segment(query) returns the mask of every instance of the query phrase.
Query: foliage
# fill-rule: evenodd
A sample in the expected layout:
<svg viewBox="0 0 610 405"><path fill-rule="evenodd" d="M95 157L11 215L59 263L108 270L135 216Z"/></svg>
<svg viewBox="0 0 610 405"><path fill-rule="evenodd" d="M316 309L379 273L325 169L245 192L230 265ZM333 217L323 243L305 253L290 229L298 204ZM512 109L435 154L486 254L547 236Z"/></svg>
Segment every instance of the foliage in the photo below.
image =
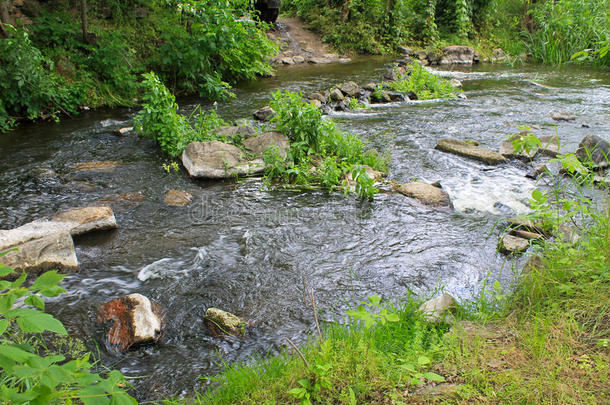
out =
<svg viewBox="0 0 610 405"><path fill-rule="evenodd" d="M304 101L301 94L277 91L272 97L270 105L276 112L272 122L276 124L278 130L291 140L289 159L281 161L272 152L265 157L268 164L267 175L269 179L287 180L293 184L306 185L317 184L330 191L339 186L346 176L351 177L356 182L355 191L363 197L371 198L376 191L373 185L374 180L369 178L364 167L365 164L375 170L386 171L386 162L373 150L366 150L365 145L359 137L353 134L341 132L330 119L323 117L322 112L313 105ZM314 160L321 163L313 166Z"/></svg>
<svg viewBox="0 0 610 405"><path fill-rule="evenodd" d="M44 313L45 304L42 297L55 297L65 291L58 284L65 277L52 270L38 277L30 287L25 287L26 275L24 271L14 282L4 280L0 281L0 367L3 371L0 375L0 399L4 403L15 404L70 403L78 401L86 405L101 404L133 404L138 403L123 390L127 382L119 371L112 371L105 377L91 372L90 354L69 361L61 354L40 354L31 339L42 339L40 334L44 332L62 335L68 334L61 322L49 314ZM14 275L14 271L7 267L0 265L0 278Z"/></svg>
<svg viewBox="0 0 610 405"><path fill-rule="evenodd" d="M15 118L35 119L43 115L54 117L61 112L73 112L80 99L80 95L69 90L63 81L53 70L53 63L43 55L32 43L28 34L23 30L10 29L13 35L5 39L0 39L0 80L0 130L7 130L14 124Z"/></svg>
<svg viewBox="0 0 610 405"><path fill-rule="evenodd" d="M559 2L547 1L538 3L532 10L532 16L537 28L530 36L530 51L535 59L550 64L562 64L570 61L572 56L582 50L588 50L592 53L603 53L604 46L610 38L610 15L608 11L610 4L608 0L563 0ZM610 65L610 59L606 54L597 61L603 65Z"/></svg>
<svg viewBox="0 0 610 405"><path fill-rule="evenodd" d="M457 88L448 80L439 76L433 72L416 62L411 62L407 67L406 73L398 75L398 80L384 83L383 87L396 91L407 93L414 92L417 96L419 100L437 99L446 98L456 98Z"/></svg>

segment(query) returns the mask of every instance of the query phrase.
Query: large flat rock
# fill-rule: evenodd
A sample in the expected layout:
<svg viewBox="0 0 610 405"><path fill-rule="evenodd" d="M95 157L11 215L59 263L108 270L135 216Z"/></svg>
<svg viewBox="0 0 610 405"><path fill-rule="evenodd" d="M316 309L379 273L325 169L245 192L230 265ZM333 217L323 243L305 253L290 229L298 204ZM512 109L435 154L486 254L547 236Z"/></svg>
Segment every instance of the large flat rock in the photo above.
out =
<svg viewBox="0 0 610 405"><path fill-rule="evenodd" d="M80 235L88 232L118 228L112 208L105 206L95 206L64 211L57 214L50 219L37 220L10 230L0 230L0 252L12 249L18 249L0 258L0 263L19 270L41 270L52 268L71 270L78 267L72 236Z"/></svg>
<svg viewBox="0 0 610 405"><path fill-rule="evenodd" d="M451 138L445 138L438 141L435 149L454 154L474 159L490 165L494 165L504 163L508 160L505 157L498 153L482 147L472 145L464 141Z"/></svg>
<svg viewBox="0 0 610 405"><path fill-rule="evenodd" d="M220 179L259 173L264 171L264 163L261 159L247 160L245 153L235 146L217 141L211 141L207 142L191 142L184 151L182 157L183 164L191 177L200 178Z"/></svg>
<svg viewBox="0 0 610 405"><path fill-rule="evenodd" d="M74 248L73 240L69 233L65 232L48 235L38 238L28 240L10 248L16 248L0 258L0 263L17 270L29 271L41 271L58 268L66 270L73 270L78 268L78 263ZM0 247L0 251L5 251L5 247Z"/></svg>

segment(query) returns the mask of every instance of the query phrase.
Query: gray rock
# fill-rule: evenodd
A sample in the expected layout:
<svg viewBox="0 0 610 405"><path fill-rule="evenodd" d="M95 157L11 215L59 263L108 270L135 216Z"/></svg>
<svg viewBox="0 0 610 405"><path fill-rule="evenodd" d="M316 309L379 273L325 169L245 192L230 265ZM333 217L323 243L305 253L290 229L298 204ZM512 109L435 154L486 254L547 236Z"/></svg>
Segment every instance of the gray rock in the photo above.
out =
<svg viewBox="0 0 610 405"><path fill-rule="evenodd" d="M296 64L300 64L305 63L305 58L302 56L298 55L293 57L293 62Z"/></svg>
<svg viewBox="0 0 610 405"><path fill-rule="evenodd" d="M128 134L133 131L134 128L132 127L123 127L125 128L121 128L114 131L113 132L115 135L124 136Z"/></svg>
<svg viewBox="0 0 610 405"><path fill-rule="evenodd" d="M409 55L409 56L413 54L413 50L410 48L403 46L399 46L398 49L399 52L404 55Z"/></svg>
<svg viewBox="0 0 610 405"><path fill-rule="evenodd" d="M386 72L383 76L383 80L388 81L397 81L399 78L397 73L395 69L393 67L392 69Z"/></svg>
<svg viewBox="0 0 610 405"><path fill-rule="evenodd" d="M573 121L576 119L576 115L573 114L568 112L555 112L550 115L551 118L556 121Z"/></svg>
<svg viewBox="0 0 610 405"><path fill-rule="evenodd" d="M258 173L264 171L264 162L258 158L249 162L243 152L237 147L217 141L209 142L194 142L189 144L182 154L182 162L191 177L200 178L209 178L216 179L229 178L242 175L248 175Z"/></svg>
<svg viewBox="0 0 610 405"><path fill-rule="evenodd" d="M448 318L452 320L449 314L457 308L457 301L450 295L445 293L437 297L427 301L419 307L419 311L423 313L428 322L437 323Z"/></svg>
<svg viewBox="0 0 610 405"><path fill-rule="evenodd" d="M373 82L366 84L363 87L363 89L370 92L374 92L377 88L378 85L375 83L371 83Z"/></svg>
<svg viewBox="0 0 610 405"><path fill-rule="evenodd" d="M321 102L322 104L326 102L327 100L327 96L326 96L320 92L315 92L317 93L312 93L309 97L310 100L317 100Z"/></svg>
<svg viewBox="0 0 610 405"><path fill-rule="evenodd" d="M322 57L309 57L306 61L312 64L328 64L333 62L333 60L332 58Z"/></svg>
<svg viewBox="0 0 610 405"><path fill-rule="evenodd" d="M291 57L282 57L284 58L280 58L279 62L286 65L294 65L295 63L293 58Z"/></svg>
<svg viewBox="0 0 610 405"><path fill-rule="evenodd" d="M445 191L440 188L433 185L420 182L413 182L405 184L397 184L394 186L394 190L408 197L414 198L426 205L445 207L453 208L453 206L449 196Z"/></svg>
<svg viewBox="0 0 610 405"><path fill-rule="evenodd" d="M529 240L514 236L506 234L501 237L500 242L498 247L501 252L507 254L517 254L525 252L529 248L530 244Z"/></svg>
<svg viewBox="0 0 610 405"><path fill-rule="evenodd" d="M441 65L462 64L470 65L474 63L475 53L474 49L472 47L464 46L459 46L455 45L446 47L442 51L442 55L438 63Z"/></svg>
<svg viewBox="0 0 610 405"><path fill-rule="evenodd" d="M74 270L78 269L78 263L72 238L68 232L62 233L55 233L25 240L18 244L10 246L0 246L0 251L4 251L8 249L16 248L17 250L9 252L0 258L0 263L17 270L32 272L37 272L51 269Z"/></svg>
<svg viewBox="0 0 610 405"><path fill-rule="evenodd" d="M262 158L264 153L269 147L276 146L279 148L279 153L281 157L286 158L290 147L289 139L280 132L266 132L258 136L249 138L244 141L244 145L246 149L254 154L258 157Z"/></svg>
<svg viewBox="0 0 610 405"><path fill-rule="evenodd" d="M258 110L253 113L253 116L256 120L265 122L270 120L275 113L275 112L271 107L267 106L264 107Z"/></svg>
<svg viewBox="0 0 610 405"><path fill-rule="evenodd" d="M313 105L317 108L319 109L321 108L323 104L319 100L315 99L311 99L310 98L309 103Z"/></svg>
<svg viewBox="0 0 610 405"><path fill-rule="evenodd" d="M478 146L474 146L460 140L450 138L440 139L435 148L435 149L450 153L456 154L462 156L467 157L492 165L504 163L507 161L505 157L500 154Z"/></svg>
<svg viewBox="0 0 610 405"><path fill-rule="evenodd" d="M538 148L538 153L544 155L554 158L558 156L560 152L560 138L556 135L551 135L549 136L543 136L539 137L541 145L539 149Z"/></svg>
<svg viewBox="0 0 610 405"><path fill-rule="evenodd" d="M549 170L547 166L545 164L541 164L532 169L527 172L526 177L533 179L537 179L542 175L546 174Z"/></svg>
<svg viewBox="0 0 610 405"><path fill-rule="evenodd" d="M205 314L206 323L214 335L218 335L227 334L235 336L243 336L245 333L245 323L238 317L228 312L215 308L208 308Z"/></svg>
<svg viewBox="0 0 610 405"><path fill-rule="evenodd" d="M540 240L546 238L543 234L531 232L525 230L517 229L513 229L511 230L510 231L510 235L520 238L528 240Z"/></svg>
<svg viewBox="0 0 610 405"><path fill-rule="evenodd" d="M529 232L541 234L546 235L543 231L541 225L535 223L531 220L523 217L512 217L507 220L507 227L514 229L518 229L525 230Z"/></svg>
<svg viewBox="0 0 610 405"><path fill-rule="evenodd" d="M228 138L239 136L245 138L252 136L257 132L253 127L249 126L222 126L213 130L216 134L220 136L224 136Z"/></svg>
<svg viewBox="0 0 610 405"><path fill-rule="evenodd" d="M354 97L358 96L360 93L360 86L356 83L352 81L348 82L346 82L339 85L338 87L345 96Z"/></svg>
<svg viewBox="0 0 610 405"><path fill-rule="evenodd" d="M610 158L610 144L601 137L593 135L588 135L580 142L579 147L576 152L576 156L583 162L591 162L596 168L603 169L607 168L609 166Z"/></svg>
<svg viewBox="0 0 610 405"><path fill-rule="evenodd" d="M329 97L331 101L335 102L339 102L344 100L345 96L344 98L343 92L340 89L336 88L332 90L331 91Z"/></svg>

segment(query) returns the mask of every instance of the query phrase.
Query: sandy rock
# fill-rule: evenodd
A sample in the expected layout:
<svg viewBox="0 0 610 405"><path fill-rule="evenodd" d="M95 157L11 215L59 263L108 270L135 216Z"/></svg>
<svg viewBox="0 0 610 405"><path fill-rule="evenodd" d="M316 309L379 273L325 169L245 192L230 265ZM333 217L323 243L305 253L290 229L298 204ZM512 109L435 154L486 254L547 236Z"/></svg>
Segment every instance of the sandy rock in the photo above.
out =
<svg viewBox="0 0 610 405"><path fill-rule="evenodd" d="M92 161L90 162L86 162L76 163L70 166L71 168L78 172L110 172L114 170L118 166L123 163L119 161Z"/></svg>
<svg viewBox="0 0 610 405"><path fill-rule="evenodd" d="M442 55L437 63L441 65L460 64L466 64L470 65L474 63L475 50L471 47L465 46L459 46L455 45L446 47L442 50Z"/></svg>
<svg viewBox="0 0 610 405"><path fill-rule="evenodd" d="M360 93L360 86L356 83L352 81L348 82L346 82L339 85L338 87L345 96L353 97L357 97Z"/></svg>
<svg viewBox="0 0 610 405"><path fill-rule="evenodd" d="M280 63L287 65L294 65L295 63L293 58L291 57L284 57L279 59Z"/></svg>
<svg viewBox="0 0 610 405"><path fill-rule="evenodd" d="M273 146L277 146L279 149L279 153L281 157L286 158L290 147L289 139L281 133L273 131L275 132L266 132L260 135L246 139L243 144L248 151L261 158L262 158L266 149Z"/></svg>
<svg viewBox="0 0 610 405"><path fill-rule="evenodd" d="M371 82L372 83L365 84L362 88L367 91L372 92L376 90L378 85L378 84Z"/></svg>
<svg viewBox="0 0 610 405"><path fill-rule="evenodd" d="M503 163L507 161L505 157L500 154L485 148L474 146L460 140L450 138L440 139L435 148L435 149L467 157L492 165Z"/></svg>
<svg viewBox="0 0 610 405"><path fill-rule="evenodd" d="M541 225L533 222L533 221L523 217L512 217L507 220L507 227L514 229L518 229L525 230L529 232L541 234L545 234L542 229Z"/></svg>
<svg viewBox="0 0 610 405"><path fill-rule="evenodd" d="M326 96L320 92L315 92L317 93L312 93L309 97L310 100L316 100L321 101L319 102L323 104L327 101L327 96Z"/></svg>
<svg viewBox="0 0 610 405"><path fill-rule="evenodd" d="M576 156L583 162L592 162L597 168L602 169L609 167L610 157L610 144L604 139L598 136L592 135L588 135L580 142L579 147L576 152Z"/></svg>
<svg viewBox="0 0 610 405"><path fill-rule="evenodd" d="M453 206L449 196L445 191L440 188L433 185L420 182L412 182L405 184L396 184L394 190L408 197L417 199L422 203L426 205L445 207L453 208Z"/></svg>
<svg viewBox="0 0 610 405"><path fill-rule="evenodd" d="M248 161L242 151L237 147L217 141L212 141L208 142L191 142L184 151L182 157L182 161L184 166L191 177L200 178L211 178L216 179L229 178L241 175L246 175L263 172L264 168L264 162L259 159Z"/></svg>
<svg viewBox="0 0 610 405"><path fill-rule="evenodd" d="M419 307L419 311L423 313L425 317L429 322L436 323L440 322L442 320L451 320L450 313L457 308L457 301L450 295L444 292L443 294L435 298L428 300Z"/></svg>
<svg viewBox="0 0 610 405"><path fill-rule="evenodd" d="M79 267L72 238L68 232L63 233L55 233L37 238L33 238L16 245L10 246L0 246L0 251L4 251L8 249L16 248L17 250L8 253L0 258L0 263L17 270L38 272L50 269L75 270Z"/></svg>
<svg viewBox="0 0 610 405"><path fill-rule="evenodd" d="M193 197L190 193L184 191L176 190L169 190L166 195L164 199L164 203L170 206L184 206L189 205Z"/></svg>
<svg viewBox="0 0 610 405"><path fill-rule="evenodd" d="M311 99L310 98L309 103L313 105L317 108L319 109L321 108L323 104L319 100L315 99Z"/></svg>
<svg viewBox="0 0 610 405"><path fill-rule="evenodd" d="M298 56L294 56L293 59L294 64L300 64L305 63L305 58L303 56L297 55Z"/></svg>
<svg viewBox="0 0 610 405"><path fill-rule="evenodd" d="M537 179L542 175L546 174L549 170L547 166L545 164L541 164L537 166L528 171L526 175L526 177L533 179Z"/></svg>
<svg viewBox="0 0 610 405"><path fill-rule="evenodd" d="M573 121L576 119L576 115L573 114L568 112L555 112L550 115L550 116L553 120L558 121Z"/></svg>
<svg viewBox="0 0 610 405"><path fill-rule="evenodd" d="M110 344L118 347L121 351L125 351L135 344L156 341L160 339L163 326L163 320L162 309L159 305L140 294L136 293L114 299L101 305L98 310L98 322L103 322L114 321L114 322L107 335Z"/></svg>
<svg viewBox="0 0 610 405"><path fill-rule="evenodd" d="M223 334L227 334L235 336L243 336L245 332L245 323L238 317L228 312L215 308L208 308L205 314L205 320L207 325L215 336L219 336Z"/></svg>
<svg viewBox="0 0 610 405"><path fill-rule="evenodd" d="M500 242L498 247L500 252L507 254L517 254L525 252L529 247L530 243L529 240L514 236L506 234L501 237Z"/></svg>
<svg viewBox="0 0 610 405"><path fill-rule="evenodd" d="M83 234L88 232L114 229L118 228L115 216L111 207L107 206L91 206L93 207L78 208L61 212L50 218L54 222L62 222L70 224L70 234L74 236Z"/></svg>
<svg viewBox="0 0 610 405"><path fill-rule="evenodd" d="M333 60L332 58L322 57L314 56L316 57L311 57L307 58L307 62L311 63L312 64L328 64L333 62Z"/></svg>
<svg viewBox="0 0 610 405"><path fill-rule="evenodd" d="M256 120L265 122L270 120L275 113L275 112L271 107L267 106L265 106L258 110L253 113L253 116Z"/></svg>

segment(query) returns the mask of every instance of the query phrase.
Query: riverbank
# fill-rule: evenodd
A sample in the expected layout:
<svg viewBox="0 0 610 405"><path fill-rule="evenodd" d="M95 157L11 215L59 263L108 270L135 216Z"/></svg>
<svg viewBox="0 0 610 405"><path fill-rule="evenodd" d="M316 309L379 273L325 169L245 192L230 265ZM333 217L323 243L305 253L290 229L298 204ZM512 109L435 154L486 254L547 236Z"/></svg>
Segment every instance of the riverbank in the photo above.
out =
<svg viewBox="0 0 610 405"><path fill-rule="evenodd" d="M607 403L610 398L610 371L607 360L610 353L610 214L604 210L584 219L589 226L577 246L555 241L546 243L523 270L512 293L506 295L497 285L482 292L478 300L462 304L439 323L430 322L418 309L419 301L408 298L392 304L378 305L375 297L355 311L348 312L346 322L328 325L319 338L311 337L311 343L297 352L259 360L253 364L231 365L221 375L210 380L215 383L209 392L198 395L194 402L208 404L262 403L382 403L393 404L416 403Z"/></svg>

